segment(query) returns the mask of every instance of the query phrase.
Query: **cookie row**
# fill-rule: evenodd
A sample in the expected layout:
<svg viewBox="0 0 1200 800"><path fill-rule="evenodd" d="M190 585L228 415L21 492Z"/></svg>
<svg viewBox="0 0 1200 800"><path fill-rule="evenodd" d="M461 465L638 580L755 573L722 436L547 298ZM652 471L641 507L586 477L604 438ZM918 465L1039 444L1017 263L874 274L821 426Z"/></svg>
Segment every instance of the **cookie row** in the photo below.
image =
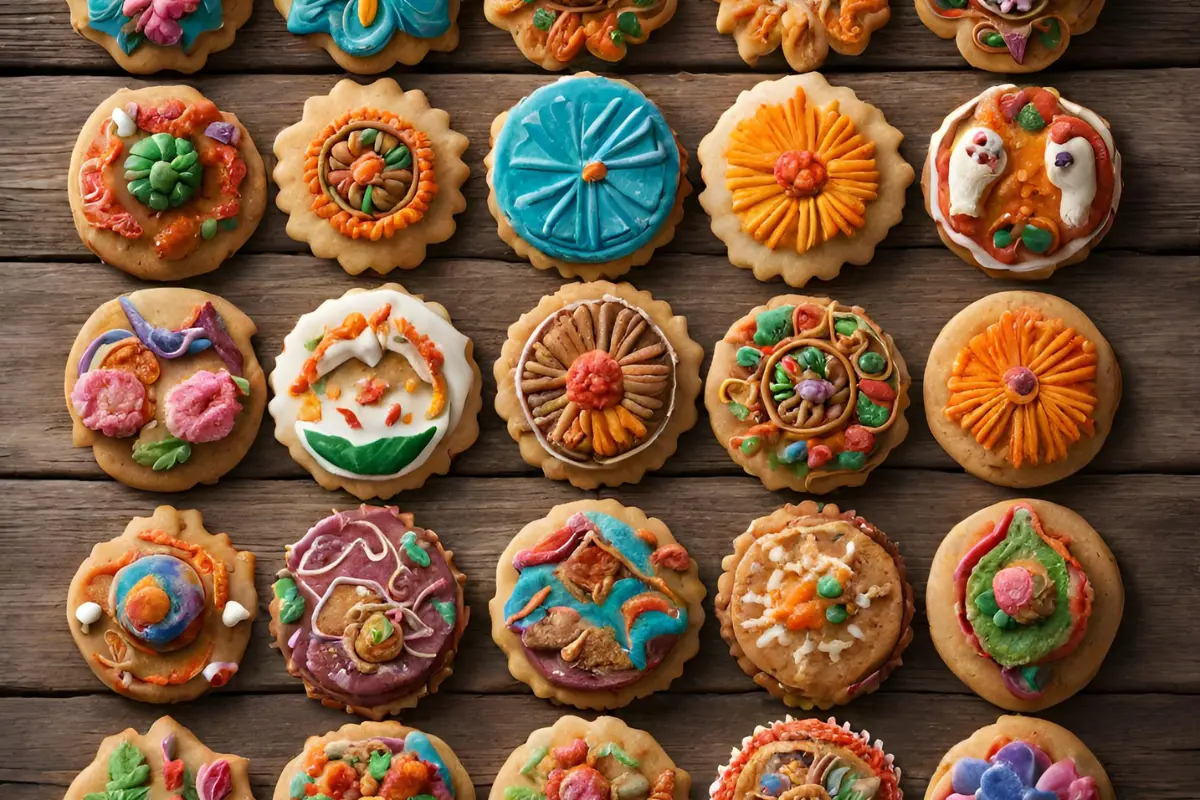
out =
<svg viewBox="0 0 1200 800"><path fill-rule="evenodd" d="M430 52L454 51L459 42L459 0L274 0L290 31L324 49L346 71L368 74L383 72L397 64L417 64ZM141 75L171 68L188 74L202 68L210 54L228 48L251 14L251 0L190 0L103 2L99 0L69 0L73 27L85 37L103 46L122 68ZM915 0L918 14L928 28L942 38L956 38L960 52L972 66L996 72L1032 72L1053 64L1065 51L1071 37L1091 30L1104 4L1103 0ZM631 45L645 43L652 32L668 23L676 12L677 0L571 0L484 0L487 21L510 34L526 58L548 70L562 70L585 51L607 62L621 61ZM831 49L845 55L861 55L873 34L890 20L890 0L858 0L836 3L807 0L784 6L771 0L718 0L717 31L734 36L741 58L751 65L781 47L788 64L799 73L820 68Z"/></svg>
<svg viewBox="0 0 1200 800"><path fill-rule="evenodd" d="M690 797L691 775L677 766L652 736L608 715L591 721L564 715L553 726L537 730L507 758L491 785L489 800L686 800ZM880 741L843 723L789 717L757 728L735 748L709 788L709 800L901 800L901 769ZM366 722L308 738L301 753L285 765L274 789L273 800L391 800L414 797L438 800L476 800L473 782L450 746L442 739L396 722ZM1008 715L954 746L941 760L928 785L925 800L1113 800L1115 793L1102 766L1079 738L1052 722ZM211 751L197 737L170 717L161 717L144 735L131 728L103 740L95 760L72 783L65 800L137 797L150 800L179 796L208 800L253 800L245 757Z"/></svg>
<svg viewBox="0 0 1200 800"><path fill-rule="evenodd" d="M760 83L741 94L697 147L705 189L698 197L734 265L751 270L760 281L781 277L792 286L835 277L845 263L866 264L901 215L914 171L897 149L903 137L875 107L814 73ZM675 236L691 186L686 176L688 154L657 107L629 83L582 73L539 88L493 120L486 166L490 210L502 239L533 266L583 280L613 279L646 262ZM956 108L933 135L921 180L929 212L949 249L993 277L1040 279L1083 259L1111 228L1122 193L1121 159L1105 120L1050 89L1001 84ZM262 162L241 122L186 86L121 90L100 105L87 122L74 150L68 186L76 226L86 245L108 263L139 277L164 281L185 278L214 270L249 238L265 211L266 176ZM288 216L287 233L323 258L336 258L349 273L416 268L425 258L427 245L448 240L466 203L460 189L471 171L461 158L469 143L424 96L386 79L367 86L343 80L327 95L308 99L302 120L280 132L275 141L277 204Z"/></svg>

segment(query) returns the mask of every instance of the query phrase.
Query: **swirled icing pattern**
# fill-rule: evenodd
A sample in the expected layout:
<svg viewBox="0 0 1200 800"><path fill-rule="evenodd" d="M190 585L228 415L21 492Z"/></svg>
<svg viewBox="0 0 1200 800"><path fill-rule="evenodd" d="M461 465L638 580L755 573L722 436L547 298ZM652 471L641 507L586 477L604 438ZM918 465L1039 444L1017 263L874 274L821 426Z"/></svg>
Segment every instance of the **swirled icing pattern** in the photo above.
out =
<svg viewBox="0 0 1200 800"><path fill-rule="evenodd" d="M512 109L495 143L495 193L503 214L521 237L549 256L577 263L598 263L626 257L650 242L673 209L679 182L680 157L673 133L655 105L634 88L602 77L564 79L533 92Z"/></svg>
<svg viewBox="0 0 1200 800"><path fill-rule="evenodd" d="M112 606L119 624L134 637L155 649L165 648L185 637L193 627L202 623L205 606L205 588L193 567L177 557L155 553L138 559L117 571L112 584Z"/></svg>
<svg viewBox="0 0 1200 800"><path fill-rule="evenodd" d="M435 38L446 32L451 26L448 0L330 0L294 0L288 13L287 24L289 32L299 35L328 33L339 48L349 55L359 57L374 55L382 50L398 31L419 39Z"/></svg>

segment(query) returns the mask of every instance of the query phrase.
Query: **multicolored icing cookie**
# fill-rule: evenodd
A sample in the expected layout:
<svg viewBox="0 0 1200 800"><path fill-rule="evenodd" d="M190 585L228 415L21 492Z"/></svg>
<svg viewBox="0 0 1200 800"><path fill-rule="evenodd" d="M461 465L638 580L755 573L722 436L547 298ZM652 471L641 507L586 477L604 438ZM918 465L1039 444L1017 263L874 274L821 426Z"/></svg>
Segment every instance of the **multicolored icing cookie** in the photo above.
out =
<svg viewBox="0 0 1200 800"><path fill-rule="evenodd" d="M795 720L789 716L783 720L757 727L752 735L743 739L740 748L734 748L730 763L719 768L718 776L709 789L709 800L901 800L903 794L899 785L901 772L878 738L873 745L868 732L854 733L847 722L839 726L832 716L826 723L816 719Z"/></svg>
<svg viewBox="0 0 1200 800"><path fill-rule="evenodd" d="M615 708L663 689L682 674L684 663L697 653L699 631L704 618L701 602L706 593L695 562L661 521L613 500L585 500L554 507L546 517L526 525L509 544L498 563L496 595L489 604L493 639L506 652L511 675L530 686L537 696L588 710Z"/></svg>
<svg viewBox="0 0 1200 800"><path fill-rule="evenodd" d="M1061 98L1055 89L996 85L952 112L932 137L922 179L928 214L934 219L943 242L964 260L994 277L1034 280L1047 278L1058 268L1082 261L1113 225L1122 191L1121 159L1106 121L1090 110Z"/></svg>
<svg viewBox="0 0 1200 800"><path fill-rule="evenodd" d="M308 244L316 257L337 259L346 271L356 275L369 268L379 273L416 267L425 259L427 245L448 240L457 228L453 217L467 207L461 189L471 170L461 159L469 140L450 128L448 113L431 107L423 91L404 91L390 77L365 86L350 80L340 81L329 94L307 99L302 120L278 133L274 147L277 163L272 175L279 188L275 203L289 216L287 230L289 237Z"/></svg>
<svg viewBox="0 0 1200 800"><path fill-rule="evenodd" d="M758 84L742 93L699 144L698 155L706 188L698 198L711 219L712 230L727 246L731 264L752 270L756 278L764 281L779 277L792 286L802 288L811 278L832 279L846 262L863 265L872 259L875 247L901 219L906 190L915 174L897 150L904 134L888 124L881 110L858 99L852 89L831 86L821 74L811 73Z"/></svg>
<svg viewBox="0 0 1200 800"><path fill-rule="evenodd" d="M1073 696L1095 676L1115 637L1123 613L1124 595L1119 569L1113 555L1098 533L1080 516L1067 508L1045 501L1028 499L998 503L981 510L955 526L943 541L933 561L926 596L932 638L943 660L962 681L986 700L1008 710L1031 712L1040 711Z"/></svg>
<svg viewBox="0 0 1200 800"><path fill-rule="evenodd" d="M457 47L459 40L458 16L461 0L275 0L276 9L286 18L288 32L307 38L313 44L326 50L339 66L351 73L374 74L386 71L397 64L413 65L419 63L430 51L448 52Z"/></svg>
<svg viewBox="0 0 1200 800"><path fill-rule="evenodd" d="M302 316L286 339L270 378L274 395L268 407L276 423L276 437L325 489L343 489L360 499L387 498L400 491L420 487L430 475L448 472L452 457L470 446L478 436L478 413L481 407L481 375L473 357L473 342L454 328L444 307L408 293L401 285L391 283L372 290L354 289Z"/></svg>
<svg viewBox="0 0 1200 800"><path fill-rule="evenodd" d="M944 450L971 474L998 485L1022 488L1041 486L1074 474L1098 453L1110 431L1122 392L1121 371L1111 347L1097 328L1079 308L1055 296L1027 291L1012 291L988 295L963 309L943 327L931 350L924 377L924 406L929 427Z"/></svg>
<svg viewBox="0 0 1200 800"><path fill-rule="evenodd" d="M716 0L720 5L717 20L717 32L733 35L741 57L749 66L755 66L760 58L774 52L782 46L785 59L794 71L804 73L820 68L826 60L830 48L841 55L859 55L867 48L872 33L881 28L890 20L889 0L802 0L798 2L782 3L771 0Z"/></svg>
<svg viewBox="0 0 1200 800"><path fill-rule="evenodd" d="M677 0L577 0L563 4L552 0L484 0L486 18L493 25L509 32L527 59L547 70L563 70L585 50L608 62L619 62L628 52L628 46L644 44L652 32L668 23L676 12Z"/></svg>
<svg viewBox="0 0 1200 800"><path fill-rule="evenodd" d="M151 491L185 491L200 483L213 484L240 461L255 440L266 402L266 382L250 342L257 329L252 321L228 301L202 291L180 288L144 289L105 303L95 311L80 330L67 360L64 391L73 422L73 445L91 448L101 470L128 486Z"/></svg>
<svg viewBox="0 0 1200 800"><path fill-rule="evenodd" d="M909 433L904 413L909 403L910 376L893 340L859 306L847 307L827 298L781 294L738 320L715 346L704 397L713 432L735 461L771 490L786 488L821 495L841 486L858 486Z"/></svg>
<svg viewBox="0 0 1200 800"><path fill-rule="evenodd" d="M239 756L213 752L190 731L167 715L156 721L144 735L131 728L102 740L95 760L74 779L63 800L172 800L179 797L194 798L198 800L254 800L248 772L249 760Z"/></svg>
<svg viewBox="0 0 1200 800"><path fill-rule="evenodd" d="M113 691L143 702L166 703L193 700L212 687L222 686L236 673L250 637L252 621L257 612L253 553L235 549L226 534L211 534L204 529L201 512L160 505L151 517L134 518L119 538L96 544L73 578L67 597L67 616L72 635L93 673Z"/></svg>
<svg viewBox="0 0 1200 800"><path fill-rule="evenodd" d="M943 758L933 775L924 796L926 800L1116 800L1116 794L1103 767L1083 742L1065 728L1048 721L1024 716L1001 716L995 724L984 727L953 747Z"/></svg>
<svg viewBox="0 0 1200 800"><path fill-rule="evenodd" d="M147 74L169 69L185 73L194 73L203 67L209 55L227 48L233 43L237 30L248 21L253 5L251 0L68 0L73 28L81 35L105 48L122 69L135 74Z"/></svg>
<svg viewBox="0 0 1200 800"><path fill-rule="evenodd" d="M974 67L992 72L1023 73L1039 71L1052 64L1061 57L1073 35L1086 33L1092 29L1106 0L915 0L917 11L925 26L943 39L955 38L960 53Z"/></svg>
<svg viewBox="0 0 1200 800"><path fill-rule="evenodd" d="M358 797L364 800L429 797L439 800L476 800L471 779L450 747L442 739L390 721L346 725L324 736L307 738L303 752L285 766L276 785L272 800L303 800L314 797Z"/></svg>
<svg viewBox="0 0 1200 800"><path fill-rule="evenodd" d="M491 150L485 159L489 189L489 206L503 240L538 269L557 269L563 277L590 280L615 277L649 261L655 249L670 242L683 215L683 200L692 190L686 176L686 153L658 108L632 84L583 72L541 87L495 118L491 128Z"/></svg>
<svg viewBox="0 0 1200 800"><path fill-rule="evenodd" d="M563 716L552 727L535 730L526 742L510 755L492 784L489 800L510 800L517 797L543 797L547 800L609 800L688 800L691 783L689 774L676 766L650 734L630 727L616 717L602 716L590 722L575 716Z"/></svg>
<svg viewBox="0 0 1200 800"><path fill-rule="evenodd" d="M452 673L451 664L470 613L463 600L464 575L456 569L452 553L444 549L436 533L413 526L413 516L395 508L366 506L335 514L318 522L301 540L287 547L285 568L278 573L270 606L272 636L286 660L289 673L303 679L309 697L321 700L324 705L377 720L413 706Z"/></svg>
<svg viewBox="0 0 1200 800"><path fill-rule="evenodd" d="M85 124L72 153L68 182L69 199L77 231L86 246L106 263L144 280L179 280L215 270L247 241L261 220L267 199L265 167L246 129L233 114L224 112L189 86L155 86L138 89L121 89L99 105Z"/></svg>
<svg viewBox="0 0 1200 800"><path fill-rule="evenodd" d="M734 552L723 559L715 604L721 633L741 668L757 683L792 707L828 709L874 691L901 662L902 654L912 640L913 594L903 557L886 535L852 511L841 512L836 505L810 502L784 506L768 516L757 519L733 543Z"/></svg>
<svg viewBox="0 0 1200 800"><path fill-rule="evenodd" d="M587 489L639 481L646 471L658 469L676 449L678 437L696 423L695 400L700 390L699 369L704 350L688 337L686 318L674 315L669 305L625 283L598 282L573 283L547 297L512 325L494 372L498 387L495 406L528 463L541 468L547 477Z"/></svg>

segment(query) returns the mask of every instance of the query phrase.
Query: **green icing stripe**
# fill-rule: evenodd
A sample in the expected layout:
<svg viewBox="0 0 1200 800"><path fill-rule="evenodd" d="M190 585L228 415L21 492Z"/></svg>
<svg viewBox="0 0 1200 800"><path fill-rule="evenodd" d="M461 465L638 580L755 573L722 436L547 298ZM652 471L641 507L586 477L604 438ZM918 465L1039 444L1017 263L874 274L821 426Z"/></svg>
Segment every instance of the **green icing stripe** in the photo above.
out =
<svg viewBox="0 0 1200 800"><path fill-rule="evenodd" d="M401 436L382 438L364 445L355 445L346 439L338 436L325 434L312 430L302 431L308 444L316 454L331 464L350 473L369 476L390 475L400 472L419 456L436 434L437 426L431 426L420 433L409 436Z"/></svg>

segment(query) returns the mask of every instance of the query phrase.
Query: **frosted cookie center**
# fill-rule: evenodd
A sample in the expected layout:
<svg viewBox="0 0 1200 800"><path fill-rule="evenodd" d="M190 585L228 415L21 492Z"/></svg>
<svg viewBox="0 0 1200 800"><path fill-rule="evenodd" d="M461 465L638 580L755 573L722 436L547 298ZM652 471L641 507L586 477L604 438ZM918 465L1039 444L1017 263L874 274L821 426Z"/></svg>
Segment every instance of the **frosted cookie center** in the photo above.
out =
<svg viewBox="0 0 1200 800"><path fill-rule="evenodd" d="M784 153L775 161L774 176L778 184L784 189L784 193L791 198L810 197L817 195L827 181L827 171L819 159L810 150L792 150Z"/></svg>
<svg viewBox="0 0 1200 800"><path fill-rule="evenodd" d="M596 349L581 356L572 363L567 375L567 399L593 410L600 410L618 405L623 396L623 377L620 364L608 353Z"/></svg>

